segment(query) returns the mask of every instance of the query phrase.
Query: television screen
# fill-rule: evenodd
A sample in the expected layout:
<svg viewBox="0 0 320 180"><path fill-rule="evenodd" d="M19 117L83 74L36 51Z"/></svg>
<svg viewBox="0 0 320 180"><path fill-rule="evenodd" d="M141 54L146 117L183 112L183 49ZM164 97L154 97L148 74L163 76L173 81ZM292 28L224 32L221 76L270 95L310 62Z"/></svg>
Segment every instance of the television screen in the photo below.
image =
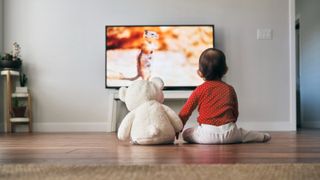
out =
<svg viewBox="0 0 320 180"><path fill-rule="evenodd" d="M179 25L175 26L171 25L169 26L106 26L106 54L105 58L106 70L106 88L117 88L130 85L133 81L141 79L149 80L153 77L158 77L162 78L165 84L165 89L191 89L204 82L197 74L199 57L202 51L206 49L214 46L214 25Z"/></svg>

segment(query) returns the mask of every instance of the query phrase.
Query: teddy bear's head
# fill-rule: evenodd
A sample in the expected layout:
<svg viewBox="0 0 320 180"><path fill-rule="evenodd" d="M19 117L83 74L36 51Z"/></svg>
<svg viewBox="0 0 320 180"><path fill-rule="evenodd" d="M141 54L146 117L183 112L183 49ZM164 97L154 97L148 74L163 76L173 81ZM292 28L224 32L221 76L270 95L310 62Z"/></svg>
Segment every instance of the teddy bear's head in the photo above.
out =
<svg viewBox="0 0 320 180"><path fill-rule="evenodd" d="M128 88L122 87L119 90L119 97L121 101L125 102L128 109L130 111L134 110L135 108L144 103L151 100L155 100L161 103L163 103L164 99L163 92L162 92L164 85L163 81L159 78L154 78L150 81L146 80L139 80L132 83Z"/></svg>

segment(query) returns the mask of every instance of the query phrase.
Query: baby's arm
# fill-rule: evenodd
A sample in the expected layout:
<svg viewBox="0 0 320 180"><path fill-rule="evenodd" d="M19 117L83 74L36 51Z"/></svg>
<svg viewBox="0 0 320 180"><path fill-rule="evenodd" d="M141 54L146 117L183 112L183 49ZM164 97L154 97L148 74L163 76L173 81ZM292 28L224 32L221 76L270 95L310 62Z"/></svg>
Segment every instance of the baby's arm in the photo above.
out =
<svg viewBox="0 0 320 180"><path fill-rule="evenodd" d="M239 114L238 106L238 102L237 95L234 89L235 88L232 88L233 92L233 98L235 109L234 108L235 117L238 118Z"/></svg>
<svg viewBox="0 0 320 180"><path fill-rule="evenodd" d="M118 139L123 140L125 140L129 139L131 130L132 123L134 119L134 111L130 112L126 115L126 116L121 123L119 128L118 131Z"/></svg>
<svg viewBox="0 0 320 180"><path fill-rule="evenodd" d="M163 105L165 111L169 118L171 123L173 126L175 130L175 132L179 132L183 129L183 125L179 117L172 109L165 105Z"/></svg>
<svg viewBox="0 0 320 180"><path fill-rule="evenodd" d="M179 116L181 119L184 125L187 121L196 107L197 107L198 103L198 88L194 90L183 107L180 112L179 115Z"/></svg>

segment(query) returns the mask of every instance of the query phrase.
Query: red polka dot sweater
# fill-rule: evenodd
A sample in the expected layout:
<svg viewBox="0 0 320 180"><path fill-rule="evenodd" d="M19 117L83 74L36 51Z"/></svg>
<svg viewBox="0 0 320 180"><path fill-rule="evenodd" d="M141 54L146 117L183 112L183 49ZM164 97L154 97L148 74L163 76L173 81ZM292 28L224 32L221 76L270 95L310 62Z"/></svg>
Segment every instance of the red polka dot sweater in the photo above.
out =
<svg viewBox="0 0 320 180"><path fill-rule="evenodd" d="M179 114L184 124L188 120L192 113L194 109L198 106L199 115L198 118L198 124L206 124L218 126L237 121L238 113L238 104L237 97L235 91L233 87L221 81L207 81L200 85L194 90Z"/></svg>

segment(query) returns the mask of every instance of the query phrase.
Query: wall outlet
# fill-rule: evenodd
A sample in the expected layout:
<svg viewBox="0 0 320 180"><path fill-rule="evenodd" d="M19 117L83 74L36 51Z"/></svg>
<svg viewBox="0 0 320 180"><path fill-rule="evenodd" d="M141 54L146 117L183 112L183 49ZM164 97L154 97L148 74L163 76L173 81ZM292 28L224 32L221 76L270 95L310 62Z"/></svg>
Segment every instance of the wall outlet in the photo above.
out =
<svg viewBox="0 0 320 180"><path fill-rule="evenodd" d="M257 29L257 40L272 40L273 38L273 33L272 29Z"/></svg>

